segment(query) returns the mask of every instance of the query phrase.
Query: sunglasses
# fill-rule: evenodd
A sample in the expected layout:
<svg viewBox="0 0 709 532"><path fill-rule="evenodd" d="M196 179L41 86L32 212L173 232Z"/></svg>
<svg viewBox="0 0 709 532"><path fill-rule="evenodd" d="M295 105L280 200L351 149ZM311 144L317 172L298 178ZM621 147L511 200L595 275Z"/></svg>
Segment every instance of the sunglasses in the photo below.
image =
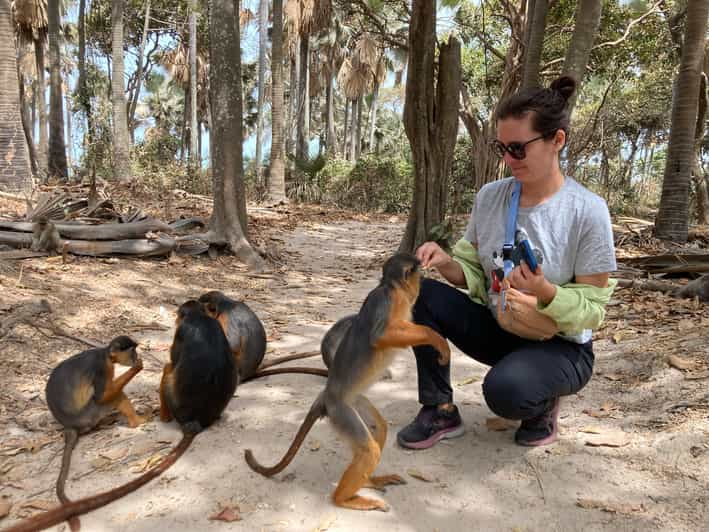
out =
<svg viewBox="0 0 709 532"><path fill-rule="evenodd" d="M538 140L548 137L548 134L544 134L522 143L520 142L511 142L507 145L506 145L498 140L492 140L491 145L493 150L498 157L503 158L505 153L509 153L511 157L517 160L525 160L526 154L525 146Z"/></svg>

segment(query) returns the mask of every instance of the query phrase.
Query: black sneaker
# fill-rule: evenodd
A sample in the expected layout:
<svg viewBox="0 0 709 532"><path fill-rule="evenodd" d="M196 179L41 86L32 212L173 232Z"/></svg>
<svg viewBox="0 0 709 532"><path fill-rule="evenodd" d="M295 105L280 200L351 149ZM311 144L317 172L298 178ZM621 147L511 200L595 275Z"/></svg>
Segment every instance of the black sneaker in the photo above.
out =
<svg viewBox="0 0 709 532"><path fill-rule="evenodd" d="M423 406L413 421L398 432L397 439L400 446L412 449L428 449L442 439L453 438L463 435L465 431L457 408L454 404L450 411L440 410L435 406Z"/></svg>
<svg viewBox="0 0 709 532"><path fill-rule="evenodd" d="M519 428L515 434L515 442L520 445L527 446L538 446L547 445L556 441L558 430L558 420L560 400L556 397L551 403L546 412L536 417L527 420L523 420Z"/></svg>

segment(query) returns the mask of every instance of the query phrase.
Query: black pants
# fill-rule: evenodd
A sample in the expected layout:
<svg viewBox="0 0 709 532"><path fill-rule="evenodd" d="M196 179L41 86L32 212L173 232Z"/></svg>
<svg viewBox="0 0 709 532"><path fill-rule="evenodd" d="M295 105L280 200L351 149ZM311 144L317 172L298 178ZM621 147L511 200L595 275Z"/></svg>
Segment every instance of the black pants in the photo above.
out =
<svg viewBox="0 0 709 532"><path fill-rule="evenodd" d="M454 344L464 353L482 363L492 366L485 378L482 386L485 399L490 409L497 415L510 419L528 419L543 413L553 398L578 392L591 378L594 359L591 342L579 344L556 337L543 341L527 340L507 332L498 325L490 309L471 300L467 294L449 285L430 279L423 279L419 296L413 310L413 319L417 323L429 326ZM414 347L418 371L419 401L424 405L436 405L454 401L450 381L450 366L440 366L437 362L437 352L430 346Z"/></svg>

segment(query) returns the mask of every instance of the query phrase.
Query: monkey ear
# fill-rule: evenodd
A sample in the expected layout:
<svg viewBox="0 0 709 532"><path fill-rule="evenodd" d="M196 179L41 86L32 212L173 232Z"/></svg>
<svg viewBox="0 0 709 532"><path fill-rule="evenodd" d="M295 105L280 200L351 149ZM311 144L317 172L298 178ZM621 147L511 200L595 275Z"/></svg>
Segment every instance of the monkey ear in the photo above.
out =
<svg viewBox="0 0 709 532"><path fill-rule="evenodd" d="M209 301L211 302L206 303L205 307L207 312L210 314L217 314L217 305L213 302Z"/></svg>

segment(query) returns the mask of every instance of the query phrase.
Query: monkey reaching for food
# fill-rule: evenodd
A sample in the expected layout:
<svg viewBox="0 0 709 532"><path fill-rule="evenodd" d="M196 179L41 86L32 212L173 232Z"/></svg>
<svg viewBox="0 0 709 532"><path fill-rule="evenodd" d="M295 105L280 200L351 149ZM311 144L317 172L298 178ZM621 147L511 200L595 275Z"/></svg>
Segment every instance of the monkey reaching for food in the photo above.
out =
<svg viewBox="0 0 709 532"><path fill-rule="evenodd" d="M405 483L399 475L372 476L380 458L387 434L386 420L363 394L366 390L392 362L396 349L419 345L431 345L439 351L439 363L444 365L449 363L450 350L446 341L438 333L427 327L411 322L412 307L418 296L420 281L419 260L408 254L396 254L385 262L380 284L369 293L357 315L347 322L349 317L339 321L341 329L347 329L338 345L335 358L331 361L326 386L314 402L285 456L274 467L265 467L258 463L249 449L245 453L245 459L253 470L265 476L272 476L283 470L292 460L315 421L322 417L328 417L337 431L349 440L353 453L352 462L343 474L332 496L335 505L360 510L388 510L387 505L381 501L358 496L357 491L363 487L381 488L386 485Z"/></svg>
<svg viewBox="0 0 709 532"><path fill-rule="evenodd" d="M111 490L89 497L64 504L60 507L23 521L3 532L26 532L40 530L96 509L130 493L158 476L176 462L188 448L196 435L216 421L221 415L233 395L238 383L238 369L235 363L226 338L218 322L205 314L200 303L191 299L179 307L176 321L177 327L170 352L170 362L165 365L160 385L160 413L162 421L168 421L174 417L181 426L183 436L177 446L154 467L139 477Z"/></svg>
<svg viewBox="0 0 709 532"><path fill-rule="evenodd" d="M52 371L48 380L45 393L48 406L55 419L64 427L65 444L60 472L56 486L56 493L63 505L69 502L64 490L71 461L71 456L79 435L92 429L115 408L126 417L130 426L135 428L145 420L137 415L130 401L124 393L123 388L142 368L142 362L136 351L137 344L128 336L117 336L106 347L86 350L63 361ZM114 368L115 362L131 368L114 380ZM70 524L71 530L78 530L79 524L78 519L71 519Z"/></svg>

